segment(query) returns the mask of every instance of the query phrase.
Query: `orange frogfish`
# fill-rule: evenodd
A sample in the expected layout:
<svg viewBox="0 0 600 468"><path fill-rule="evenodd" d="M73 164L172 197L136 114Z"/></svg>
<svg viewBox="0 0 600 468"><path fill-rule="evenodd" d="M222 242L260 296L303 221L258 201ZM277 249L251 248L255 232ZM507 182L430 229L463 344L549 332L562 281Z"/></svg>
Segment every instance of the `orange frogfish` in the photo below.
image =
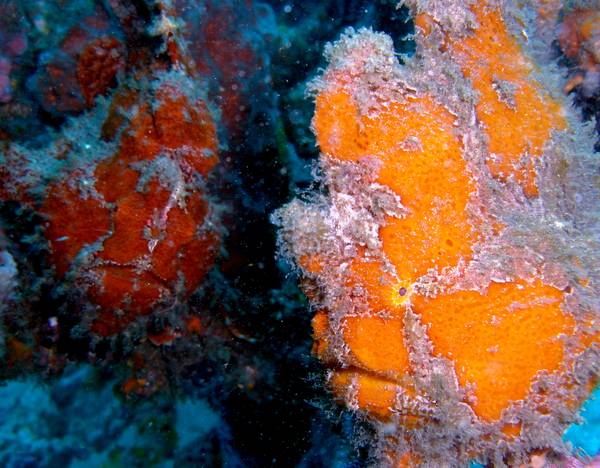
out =
<svg viewBox="0 0 600 468"><path fill-rule="evenodd" d="M299 267L304 287L314 309L314 352L328 368L328 381L335 398L373 423L374 453L385 466L463 466L472 460L496 466L523 464L538 449L553 457L568 452L561 436L598 380L599 275L598 168L592 155L593 131L581 125L562 93L561 80L533 37L524 11L502 2L414 2L409 2L415 16L417 51L400 66L390 36L365 29L347 31L324 52L330 65L312 87L317 98L313 126L319 146L322 192L292 202L275 213L281 251Z"/></svg>

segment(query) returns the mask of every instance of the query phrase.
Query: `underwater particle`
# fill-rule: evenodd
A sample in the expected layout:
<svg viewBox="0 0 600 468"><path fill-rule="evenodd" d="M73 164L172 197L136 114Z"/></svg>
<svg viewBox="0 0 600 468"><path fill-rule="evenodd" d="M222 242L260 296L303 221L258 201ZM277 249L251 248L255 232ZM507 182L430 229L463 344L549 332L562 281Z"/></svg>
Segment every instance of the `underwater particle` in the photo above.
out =
<svg viewBox="0 0 600 468"><path fill-rule="evenodd" d="M382 464L464 465L471 459L500 466L525 463L534 449L546 449L550 455L567 453L561 436L598 378L598 283L593 264L598 262L598 240L597 187L591 179L598 167L592 156L592 134L581 129L545 64L536 62L516 30L524 31L519 12L506 3L409 2L416 17L417 55L400 67L390 37L367 30L349 30L325 52L330 65L314 85L316 106L313 124L321 154L320 166L327 195L315 196L310 203L296 199L273 216L280 229L280 249L301 268L306 292L317 311L313 321L315 354L330 368L329 383L337 398L372 421L376 431L375 450Z"/></svg>

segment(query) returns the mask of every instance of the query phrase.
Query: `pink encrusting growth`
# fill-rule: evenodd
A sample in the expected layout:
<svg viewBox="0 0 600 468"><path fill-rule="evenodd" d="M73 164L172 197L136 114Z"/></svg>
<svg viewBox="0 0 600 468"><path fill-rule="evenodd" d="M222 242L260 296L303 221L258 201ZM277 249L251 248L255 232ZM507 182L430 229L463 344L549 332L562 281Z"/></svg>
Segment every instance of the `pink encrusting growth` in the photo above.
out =
<svg viewBox="0 0 600 468"><path fill-rule="evenodd" d="M413 0L411 4L417 29L417 53L403 66L398 65L390 37L368 30L348 31L325 51L330 65L314 85L316 107L313 124L321 154L322 182L328 191L309 202L295 200L276 214L282 250L300 267L306 291L317 312L313 321L316 354L330 367L329 382L336 397L371 420L376 431L375 452L383 464L461 466L473 458L498 466L524 463L536 449L548 451L548 457L567 452L561 435L598 379L598 241L597 180L593 180L592 134L573 117L552 64L543 61L534 34L525 30L524 13L503 2L442 2Z"/></svg>

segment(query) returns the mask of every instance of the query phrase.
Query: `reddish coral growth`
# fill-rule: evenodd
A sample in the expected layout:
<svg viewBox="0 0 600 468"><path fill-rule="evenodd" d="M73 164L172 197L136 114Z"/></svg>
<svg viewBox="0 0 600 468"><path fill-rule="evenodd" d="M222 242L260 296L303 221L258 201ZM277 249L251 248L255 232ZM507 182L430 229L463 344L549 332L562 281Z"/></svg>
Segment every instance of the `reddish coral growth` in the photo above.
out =
<svg viewBox="0 0 600 468"><path fill-rule="evenodd" d="M12 97L11 95L10 76L12 65L10 61L4 57L0 56L0 103L5 103L10 101Z"/></svg>
<svg viewBox="0 0 600 468"><path fill-rule="evenodd" d="M211 97L221 109L223 125L234 136L239 132L249 115L252 102L261 91L266 93L268 59L261 45L264 38L258 25L261 15L268 15L267 10L249 2L218 1L210 0L206 2L205 10L191 9L188 1L181 0L176 3L177 14L186 21L185 37L189 44L189 51L196 64L198 70L202 75L212 76ZM203 11L203 16L198 15L197 11Z"/></svg>
<svg viewBox="0 0 600 468"><path fill-rule="evenodd" d="M600 13L592 10L576 10L566 15L562 23L559 35L559 42L562 49L566 56L573 59L580 58L583 64L598 61L598 52L594 39L600 32L598 24Z"/></svg>
<svg viewBox="0 0 600 468"><path fill-rule="evenodd" d="M117 39L113 37L102 37L87 45L79 57L77 68L77 78L87 105L90 106L97 95L105 93L109 87L113 84L117 72L124 67L124 52L122 43Z"/></svg>
<svg viewBox="0 0 600 468"><path fill-rule="evenodd" d="M90 107L95 97L106 92L114 84L117 73L125 67L126 45L118 38L119 34L104 10L97 8L94 13L84 18L82 22L70 29L60 43L60 47L43 54L37 71L31 83L43 108L51 113L78 113Z"/></svg>
<svg viewBox="0 0 600 468"><path fill-rule="evenodd" d="M26 52L28 45L26 28L18 7L14 2L3 2L0 6L0 105L11 102L13 98L14 76L10 76L21 67L19 58Z"/></svg>
<svg viewBox="0 0 600 468"><path fill-rule="evenodd" d="M243 87L245 87L244 80L247 74L256 72L260 65L259 60L251 44L244 40L240 31L232 31L233 35L224 35L222 31L223 24L231 26L237 24L235 12L232 7L211 5L210 9L212 18L204 26L204 33L208 46L208 52L213 64L221 74L222 86L223 90L220 97L223 117L228 126L232 126L247 112L247 102L244 107Z"/></svg>
<svg viewBox="0 0 600 468"><path fill-rule="evenodd" d="M23 156L20 152L12 149L7 136L6 141L1 144L0 148L4 157L4 161L0 166L0 200L4 201L11 200L17 200L23 202L29 202L32 200L27 193L29 187L21 181L25 175L26 170L21 163ZM0 139L4 139L1 134Z"/></svg>
<svg viewBox="0 0 600 468"><path fill-rule="evenodd" d="M595 89L600 83L600 12L589 9L579 9L573 11L565 16L560 27L558 39L561 48L566 56L577 64L581 71L570 80L565 87L565 92L569 92L574 88L585 83L590 90Z"/></svg>
<svg viewBox="0 0 600 468"><path fill-rule="evenodd" d="M53 184L42 210L49 218L46 234L52 249L52 259L61 277L70 271L87 285L90 298L100 306L100 312L92 326L93 331L103 336L114 335L139 316L148 314L158 302L174 300L175 296L185 297L195 290L212 264L217 238L213 228L207 227L209 210L206 194L199 181L205 178L217 161L217 144L215 127L205 104L200 100L192 102L171 83L161 85L155 92L157 104L154 110L140 96L136 103L139 109L123 132L117 153L94 167L71 174L68 180ZM117 101L128 102L127 97Z"/></svg>

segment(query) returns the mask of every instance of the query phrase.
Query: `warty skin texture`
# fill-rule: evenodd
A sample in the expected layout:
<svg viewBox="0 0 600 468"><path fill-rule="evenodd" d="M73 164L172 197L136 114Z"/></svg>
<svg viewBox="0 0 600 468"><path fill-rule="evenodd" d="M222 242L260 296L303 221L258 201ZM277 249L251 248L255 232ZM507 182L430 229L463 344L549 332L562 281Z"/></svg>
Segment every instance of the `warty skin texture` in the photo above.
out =
<svg viewBox="0 0 600 468"><path fill-rule="evenodd" d="M499 466L526 462L534 449L546 449L550 455L568 452L560 437L598 378L597 236L597 183L590 176L598 166L593 157L591 131L576 120L562 94L557 72L540 52L547 45L525 38L536 20L529 10L517 11L503 2L410 2L417 27L417 54L400 67L389 37L368 30L348 31L325 51L330 65L315 85L316 107L313 125L321 153L322 182L328 195L315 195L309 200L295 200L275 214L282 251L299 266L306 291L314 307L314 352L329 368L329 381L335 397L372 421L375 431L374 452L382 464L464 465L472 458Z"/></svg>

